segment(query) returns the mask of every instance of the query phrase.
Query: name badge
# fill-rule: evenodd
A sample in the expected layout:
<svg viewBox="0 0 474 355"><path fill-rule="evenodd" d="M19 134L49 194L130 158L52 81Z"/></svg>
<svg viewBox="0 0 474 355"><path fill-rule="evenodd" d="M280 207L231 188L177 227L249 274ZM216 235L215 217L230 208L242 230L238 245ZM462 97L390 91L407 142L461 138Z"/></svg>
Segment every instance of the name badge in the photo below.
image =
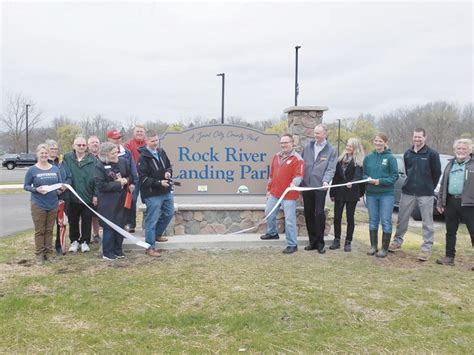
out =
<svg viewBox="0 0 474 355"><path fill-rule="evenodd" d="M324 161L328 159L327 158L326 156L321 156L320 159L320 161Z"/></svg>
<svg viewBox="0 0 474 355"><path fill-rule="evenodd" d="M104 168L107 169L111 169L111 165L105 165Z"/></svg>
<svg viewBox="0 0 474 355"><path fill-rule="evenodd" d="M387 165L388 160L385 158L382 160L382 165Z"/></svg>

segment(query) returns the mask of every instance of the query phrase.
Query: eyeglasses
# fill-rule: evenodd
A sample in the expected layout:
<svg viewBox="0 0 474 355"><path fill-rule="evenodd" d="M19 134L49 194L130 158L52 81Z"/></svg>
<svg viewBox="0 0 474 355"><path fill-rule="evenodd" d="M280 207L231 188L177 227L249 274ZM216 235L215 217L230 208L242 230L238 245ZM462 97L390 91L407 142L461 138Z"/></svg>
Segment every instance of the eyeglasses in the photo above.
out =
<svg viewBox="0 0 474 355"><path fill-rule="evenodd" d="M291 142L280 142L280 145L286 144L290 144L294 142L289 141Z"/></svg>
<svg viewBox="0 0 474 355"><path fill-rule="evenodd" d="M86 144L76 144L77 147L86 147Z"/></svg>

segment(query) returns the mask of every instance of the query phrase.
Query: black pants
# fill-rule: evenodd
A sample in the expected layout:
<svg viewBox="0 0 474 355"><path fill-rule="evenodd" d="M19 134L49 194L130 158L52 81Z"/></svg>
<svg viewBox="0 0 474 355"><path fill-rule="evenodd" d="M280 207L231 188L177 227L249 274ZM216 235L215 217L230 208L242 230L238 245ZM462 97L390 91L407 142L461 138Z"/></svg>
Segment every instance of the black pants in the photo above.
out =
<svg viewBox="0 0 474 355"><path fill-rule="evenodd" d="M346 206L346 220L347 222L346 241L352 241L355 224L354 219L355 209L358 201L346 201L334 200L334 235L336 239L341 239L341 224L344 205Z"/></svg>
<svg viewBox="0 0 474 355"><path fill-rule="evenodd" d="M462 220L466 225L470 235L472 245L474 248L474 206L461 206L461 199L448 195L445 210L446 232L446 256L455 258L455 251L457 231L462 217Z"/></svg>
<svg viewBox="0 0 474 355"><path fill-rule="evenodd" d="M68 214L70 230L69 235L71 243L75 241L79 241L81 243L85 242L89 245L91 238L91 229L93 212L89 210L86 205L81 203L77 203L71 202L69 206L69 214ZM79 229L79 223L81 224Z"/></svg>
<svg viewBox="0 0 474 355"><path fill-rule="evenodd" d="M327 191L315 190L317 191L307 191L303 192L303 196L305 220L309 238L309 243L311 247L320 249L324 247L325 214L324 212L325 202Z"/></svg>

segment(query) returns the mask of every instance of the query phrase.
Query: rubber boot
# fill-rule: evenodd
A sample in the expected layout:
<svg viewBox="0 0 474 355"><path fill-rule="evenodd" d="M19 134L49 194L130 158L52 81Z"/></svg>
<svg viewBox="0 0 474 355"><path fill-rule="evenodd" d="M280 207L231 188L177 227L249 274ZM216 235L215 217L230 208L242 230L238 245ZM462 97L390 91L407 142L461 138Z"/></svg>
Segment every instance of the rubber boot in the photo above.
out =
<svg viewBox="0 0 474 355"><path fill-rule="evenodd" d="M378 249L377 250L378 240L378 230L371 230L369 231L370 235L370 239L371 247L369 251L368 250L367 255L375 255Z"/></svg>
<svg viewBox="0 0 474 355"><path fill-rule="evenodd" d="M382 249L376 254L376 258L377 257L383 258L387 256L391 238L391 233L386 233L384 232L382 236Z"/></svg>
<svg viewBox="0 0 474 355"><path fill-rule="evenodd" d="M332 245L328 248L332 250L333 250L341 248L340 247L340 240L339 238L335 238L333 241Z"/></svg>

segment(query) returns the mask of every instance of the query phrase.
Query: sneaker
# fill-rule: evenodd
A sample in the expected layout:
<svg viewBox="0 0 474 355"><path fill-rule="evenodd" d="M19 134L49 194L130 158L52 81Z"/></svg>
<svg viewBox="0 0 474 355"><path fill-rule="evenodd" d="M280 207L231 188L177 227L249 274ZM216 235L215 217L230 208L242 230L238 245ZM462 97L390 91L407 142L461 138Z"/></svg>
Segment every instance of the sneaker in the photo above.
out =
<svg viewBox="0 0 474 355"><path fill-rule="evenodd" d="M418 260L423 261L427 261L429 258L431 253L428 251L420 251L417 257Z"/></svg>
<svg viewBox="0 0 474 355"><path fill-rule="evenodd" d="M90 248L86 242L83 242L81 245L81 250L84 254L84 252L89 252L90 250Z"/></svg>
<svg viewBox="0 0 474 355"><path fill-rule="evenodd" d="M267 233L261 236L260 237L261 240L266 240L279 239L279 237L278 233L274 235L271 235Z"/></svg>
<svg viewBox="0 0 474 355"><path fill-rule="evenodd" d="M63 250L62 249L60 245L59 247L57 247L55 248L56 252L57 255L59 256L63 256L64 254Z"/></svg>
<svg viewBox="0 0 474 355"><path fill-rule="evenodd" d="M129 227L128 232L131 233L135 233L135 228L133 227Z"/></svg>
<svg viewBox="0 0 474 355"><path fill-rule="evenodd" d="M117 259L116 256L112 256L108 257L104 255L102 257L103 260L113 261Z"/></svg>
<svg viewBox="0 0 474 355"><path fill-rule="evenodd" d="M161 257L161 256L158 252L157 253L155 249L151 248L150 248L146 250L146 255L153 257Z"/></svg>
<svg viewBox="0 0 474 355"><path fill-rule="evenodd" d="M76 253L78 251L79 245L78 241L73 241L69 249L69 252L73 252Z"/></svg>
<svg viewBox="0 0 474 355"><path fill-rule="evenodd" d="M44 256L42 255L37 255L36 258L36 265L40 266L44 265Z"/></svg>
<svg viewBox="0 0 474 355"><path fill-rule="evenodd" d="M392 252L396 252L394 251L401 249L401 244L398 243L394 241L392 242L391 242L389 246L388 251Z"/></svg>
<svg viewBox="0 0 474 355"><path fill-rule="evenodd" d="M446 257L441 257L436 260L436 262L437 264L453 266L455 265L454 262L454 257L448 257L444 256Z"/></svg>
<svg viewBox="0 0 474 355"><path fill-rule="evenodd" d="M297 246L288 246L283 250L283 254L291 254L297 251L298 250Z"/></svg>
<svg viewBox="0 0 474 355"><path fill-rule="evenodd" d="M118 260L119 259L125 258L125 255L122 253L117 253L119 254L115 254L115 256Z"/></svg>
<svg viewBox="0 0 474 355"><path fill-rule="evenodd" d="M93 238L93 243L100 244L101 244L102 239L101 239L100 235L95 235Z"/></svg>

